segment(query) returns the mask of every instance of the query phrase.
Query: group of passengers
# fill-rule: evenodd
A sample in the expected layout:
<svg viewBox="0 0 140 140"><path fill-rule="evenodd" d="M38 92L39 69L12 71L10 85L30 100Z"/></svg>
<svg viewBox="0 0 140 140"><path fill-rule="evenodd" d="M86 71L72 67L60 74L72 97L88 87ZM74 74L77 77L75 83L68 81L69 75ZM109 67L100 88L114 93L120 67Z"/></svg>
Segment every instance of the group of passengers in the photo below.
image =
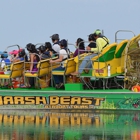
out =
<svg viewBox="0 0 140 140"><path fill-rule="evenodd" d="M49 59L47 58L59 57L56 59L50 59L50 63L60 63L60 66L52 70L55 71L64 71L65 69L64 63L69 57L70 59L70 50L68 49L68 45L66 40L64 39L60 40L59 35L60 34L54 34L50 37L51 39L53 44L52 46L50 42L45 42L44 45L40 45L37 49L35 44L30 43L26 45L26 48L29 53L29 57L27 57L25 50L26 49L14 50L8 54L12 55L11 56L11 59L8 59L8 55L7 52L5 52L1 53L1 72L4 71L4 68L7 64L7 66L14 62L21 61L30 62L30 66L29 71L30 72L33 74L38 71L37 64L40 60ZM96 31L88 36L88 39L89 43L87 47L85 47L85 44L83 39L82 38L78 38L76 41L76 49L74 53L73 52L73 57L75 57L78 55L89 52L91 53L85 57L79 66L79 70L72 73L70 74L73 75L81 74L85 68L88 69L92 68L92 61L90 61L93 57L97 56L109 43L109 41L106 37L102 35L100 30L98 28ZM56 88L60 88L63 87L63 76L57 75L53 75L54 83L55 81L55 86ZM33 86L33 81L29 81L30 85ZM84 71L87 72L89 71Z"/></svg>

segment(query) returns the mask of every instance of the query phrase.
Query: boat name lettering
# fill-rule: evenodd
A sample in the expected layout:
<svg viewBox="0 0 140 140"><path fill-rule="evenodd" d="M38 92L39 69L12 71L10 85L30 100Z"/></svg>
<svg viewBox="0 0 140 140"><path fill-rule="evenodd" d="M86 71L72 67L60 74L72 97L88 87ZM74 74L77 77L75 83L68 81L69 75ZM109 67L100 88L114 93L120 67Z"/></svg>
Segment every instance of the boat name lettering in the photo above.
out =
<svg viewBox="0 0 140 140"><path fill-rule="evenodd" d="M0 105L37 105L42 104L46 105L45 108L90 108L87 106L100 106L102 101L106 100L104 99L106 98L92 97L87 97L73 96L75 97L69 96L50 96L47 98L48 97L36 96L0 96Z"/></svg>
<svg viewBox="0 0 140 140"><path fill-rule="evenodd" d="M75 97L67 96L51 96L49 97L50 105L59 105L57 104L64 105L91 105L100 106L102 100L103 102L104 100L104 98L94 97L85 97L73 96Z"/></svg>
<svg viewBox="0 0 140 140"><path fill-rule="evenodd" d="M46 97L38 96L0 96L0 105L9 105L7 104L13 105L14 103L14 105L18 104L19 106L19 104L23 105L36 104L34 105L43 104L47 104L47 102Z"/></svg>

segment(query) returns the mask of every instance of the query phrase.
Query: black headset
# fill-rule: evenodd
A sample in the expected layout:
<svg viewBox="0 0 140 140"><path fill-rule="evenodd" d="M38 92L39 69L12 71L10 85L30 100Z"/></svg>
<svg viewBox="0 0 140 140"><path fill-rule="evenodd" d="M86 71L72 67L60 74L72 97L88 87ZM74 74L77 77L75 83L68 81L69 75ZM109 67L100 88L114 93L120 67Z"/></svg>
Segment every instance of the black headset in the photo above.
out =
<svg viewBox="0 0 140 140"><path fill-rule="evenodd" d="M1 54L1 58L7 58L8 56L7 52L6 51Z"/></svg>
<svg viewBox="0 0 140 140"><path fill-rule="evenodd" d="M93 34L91 34L88 36L89 40L94 40Z"/></svg>
<svg viewBox="0 0 140 140"><path fill-rule="evenodd" d="M62 39L59 44L60 45L64 47L67 47L67 41L64 39Z"/></svg>
<svg viewBox="0 0 140 140"><path fill-rule="evenodd" d="M39 50L43 53L45 50L46 52L46 46L42 45L39 47Z"/></svg>
<svg viewBox="0 0 140 140"><path fill-rule="evenodd" d="M19 52L19 57L23 57L25 54L25 50L24 49Z"/></svg>
<svg viewBox="0 0 140 140"><path fill-rule="evenodd" d="M33 49L34 47L35 49L35 45L31 43L30 43L26 45L26 47L28 51L32 51Z"/></svg>

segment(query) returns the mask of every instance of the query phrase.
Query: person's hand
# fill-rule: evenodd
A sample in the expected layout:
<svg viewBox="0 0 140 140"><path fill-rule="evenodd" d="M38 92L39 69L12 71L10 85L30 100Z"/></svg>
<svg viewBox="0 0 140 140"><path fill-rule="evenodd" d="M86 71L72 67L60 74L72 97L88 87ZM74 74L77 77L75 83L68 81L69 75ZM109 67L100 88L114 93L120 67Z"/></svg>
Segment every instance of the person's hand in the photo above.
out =
<svg viewBox="0 0 140 140"><path fill-rule="evenodd" d="M90 51L91 49L88 45L86 48L87 51Z"/></svg>
<svg viewBox="0 0 140 140"><path fill-rule="evenodd" d="M51 60L50 59L50 63L53 63L55 61Z"/></svg>

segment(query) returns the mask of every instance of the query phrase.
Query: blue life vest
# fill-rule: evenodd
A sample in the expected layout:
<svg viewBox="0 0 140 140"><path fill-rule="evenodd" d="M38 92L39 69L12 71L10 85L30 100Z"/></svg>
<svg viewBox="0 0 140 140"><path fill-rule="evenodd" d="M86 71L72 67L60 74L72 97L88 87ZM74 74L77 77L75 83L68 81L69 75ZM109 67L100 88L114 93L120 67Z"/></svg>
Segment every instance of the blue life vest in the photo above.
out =
<svg viewBox="0 0 140 140"><path fill-rule="evenodd" d="M7 59L2 59L1 62L4 61L6 65L10 65L11 64L10 60L6 58Z"/></svg>
<svg viewBox="0 0 140 140"><path fill-rule="evenodd" d="M7 59L2 59L1 62L4 61L6 65L4 67L4 71L10 71L10 64L11 64L10 60L6 58Z"/></svg>

